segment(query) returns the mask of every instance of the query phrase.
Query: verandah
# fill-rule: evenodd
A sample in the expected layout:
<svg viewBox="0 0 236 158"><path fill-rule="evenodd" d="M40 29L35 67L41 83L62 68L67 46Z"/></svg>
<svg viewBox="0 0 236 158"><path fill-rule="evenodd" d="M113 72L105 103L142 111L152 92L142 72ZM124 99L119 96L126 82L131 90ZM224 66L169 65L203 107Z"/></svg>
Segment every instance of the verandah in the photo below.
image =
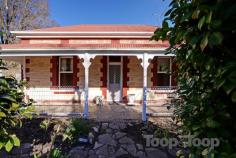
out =
<svg viewBox="0 0 236 158"><path fill-rule="evenodd" d="M70 53L63 53L63 51L59 51L59 53L54 54L54 51L50 51L50 53L44 54L44 52L30 53L26 54L21 52L15 52L15 55L23 57L23 59L28 56L74 56L78 56L80 60L81 60L84 67L84 77L85 75L84 82L84 109L83 114L84 118L88 118L88 99L89 89L88 85L89 77L89 69L93 59L97 56L105 56L103 55L110 56L136 56L140 61L140 63L143 69L143 89L142 110L142 120L145 121L147 120L147 114L146 110L147 104L147 68L151 60L156 56L162 57L173 56L172 54L166 55L164 50L159 49L161 50L149 51L129 51L125 50L119 51L115 50L107 51L87 51L79 54L74 51L70 51ZM4 55L7 56L9 55ZM23 64L25 63L24 61Z"/></svg>

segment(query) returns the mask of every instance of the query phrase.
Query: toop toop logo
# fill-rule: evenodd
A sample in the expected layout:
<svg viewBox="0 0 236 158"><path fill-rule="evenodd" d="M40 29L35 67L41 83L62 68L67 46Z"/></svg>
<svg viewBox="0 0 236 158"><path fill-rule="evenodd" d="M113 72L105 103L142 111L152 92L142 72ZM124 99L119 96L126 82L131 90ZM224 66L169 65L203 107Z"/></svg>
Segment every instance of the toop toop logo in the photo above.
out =
<svg viewBox="0 0 236 158"><path fill-rule="evenodd" d="M198 146L209 147L209 150L211 150L220 145L220 140L217 138L207 138L199 139L201 138L196 138L192 135L183 135L185 136L180 136L184 141L184 147L189 147L193 146L198 147ZM176 138L157 138L152 135L143 135L146 141L146 146L149 147L167 147L170 149L174 148L172 147L177 147L181 142Z"/></svg>

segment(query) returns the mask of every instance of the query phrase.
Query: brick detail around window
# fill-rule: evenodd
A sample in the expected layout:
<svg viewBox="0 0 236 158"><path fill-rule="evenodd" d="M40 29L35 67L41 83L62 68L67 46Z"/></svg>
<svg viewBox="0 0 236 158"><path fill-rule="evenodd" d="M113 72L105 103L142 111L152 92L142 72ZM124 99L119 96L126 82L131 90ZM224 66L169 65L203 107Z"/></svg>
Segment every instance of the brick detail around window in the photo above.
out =
<svg viewBox="0 0 236 158"><path fill-rule="evenodd" d="M55 56L54 56L52 57L51 57L50 61L51 65L50 72L51 72L51 76L50 80L51 82L51 86L54 87L58 86L58 71L59 57Z"/></svg>
<svg viewBox="0 0 236 158"><path fill-rule="evenodd" d="M30 59L26 59L26 64L30 64Z"/></svg>
<svg viewBox="0 0 236 158"><path fill-rule="evenodd" d="M157 81L158 83L157 78L157 68L158 62L157 57L154 57L152 61L153 66L151 70L151 71L153 74L152 79L151 77L152 85L153 86L157 86Z"/></svg>
<svg viewBox="0 0 236 158"><path fill-rule="evenodd" d="M123 84L122 88L123 87L122 91L123 97L122 95L123 101L123 102L127 103L128 101L127 96L127 92L129 87L128 86L129 77L128 76L129 70L128 66L129 62L129 60L127 56L126 56L124 57L123 58Z"/></svg>
<svg viewBox="0 0 236 158"><path fill-rule="evenodd" d="M26 68L25 71L26 73L30 72L30 68Z"/></svg>
<svg viewBox="0 0 236 158"><path fill-rule="evenodd" d="M79 58L77 56L73 56L73 86L76 87L77 87L79 79L78 72L79 74L78 62L79 64Z"/></svg>

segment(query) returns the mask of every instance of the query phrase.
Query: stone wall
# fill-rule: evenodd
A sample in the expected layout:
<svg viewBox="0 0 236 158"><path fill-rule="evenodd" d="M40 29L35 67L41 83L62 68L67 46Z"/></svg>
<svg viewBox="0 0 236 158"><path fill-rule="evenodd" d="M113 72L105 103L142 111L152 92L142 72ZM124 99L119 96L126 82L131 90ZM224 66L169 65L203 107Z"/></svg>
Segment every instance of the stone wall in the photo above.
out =
<svg viewBox="0 0 236 158"><path fill-rule="evenodd" d="M101 82L102 73L100 71L102 67L101 59L102 57L100 56L98 56L94 58L91 65L90 64L89 73L89 100L93 100L96 96L102 96L102 89L101 91L102 81Z"/></svg>
<svg viewBox="0 0 236 158"><path fill-rule="evenodd" d="M102 94L101 88L99 87L103 84L102 83L101 79L102 75L100 71L101 67L102 67L102 63L100 62L102 57L98 56L94 58L91 65L90 64L89 73L89 100L93 100L95 96L101 96ZM84 72L84 68L82 62L79 62L78 64L79 70L78 77L79 75L79 80L78 85L80 88L84 88L85 76ZM83 100L84 98L82 97L81 99Z"/></svg>
<svg viewBox="0 0 236 158"><path fill-rule="evenodd" d="M51 66L50 59L52 57L26 57L26 78L30 86L31 87L35 87L40 88L49 87L51 86L51 82L50 80L51 74L50 70Z"/></svg>

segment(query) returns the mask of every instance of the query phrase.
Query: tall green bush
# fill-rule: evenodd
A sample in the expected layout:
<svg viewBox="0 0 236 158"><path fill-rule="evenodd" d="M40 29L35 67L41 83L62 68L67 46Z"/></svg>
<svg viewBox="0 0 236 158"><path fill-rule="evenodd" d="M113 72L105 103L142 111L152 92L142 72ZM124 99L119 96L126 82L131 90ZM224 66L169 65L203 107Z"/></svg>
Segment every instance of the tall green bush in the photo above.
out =
<svg viewBox="0 0 236 158"><path fill-rule="evenodd" d="M220 138L220 146L212 150L206 147L190 147L191 151L190 157L236 157L236 53L235 49L236 29L236 4L234 0L172 0L170 4L170 9L166 12L162 27L156 30L153 39L169 40L170 46L169 51L176 54L176 60L178 67L178 82L179 88L178 93L181 101L176 102L176 119L182 123L181 128L184 134L190 133L199 138Z"/></svg>
<svg viewBox="0 0 236 158"><path fill-rule="evenodd" d="M0 148L1 150L4 146L4 149L9 152L14 146L20 146L20 141L18 138L11 129L14 128L23 126L21 120L24 118L30 118L32 117L33 107L31 106L31 102L27 103L24 102L23 83L19 83L12 77L10 77L0 76ZM6 69L2 63L2 60L0 60L0 70L4 71Z"/></svg>

